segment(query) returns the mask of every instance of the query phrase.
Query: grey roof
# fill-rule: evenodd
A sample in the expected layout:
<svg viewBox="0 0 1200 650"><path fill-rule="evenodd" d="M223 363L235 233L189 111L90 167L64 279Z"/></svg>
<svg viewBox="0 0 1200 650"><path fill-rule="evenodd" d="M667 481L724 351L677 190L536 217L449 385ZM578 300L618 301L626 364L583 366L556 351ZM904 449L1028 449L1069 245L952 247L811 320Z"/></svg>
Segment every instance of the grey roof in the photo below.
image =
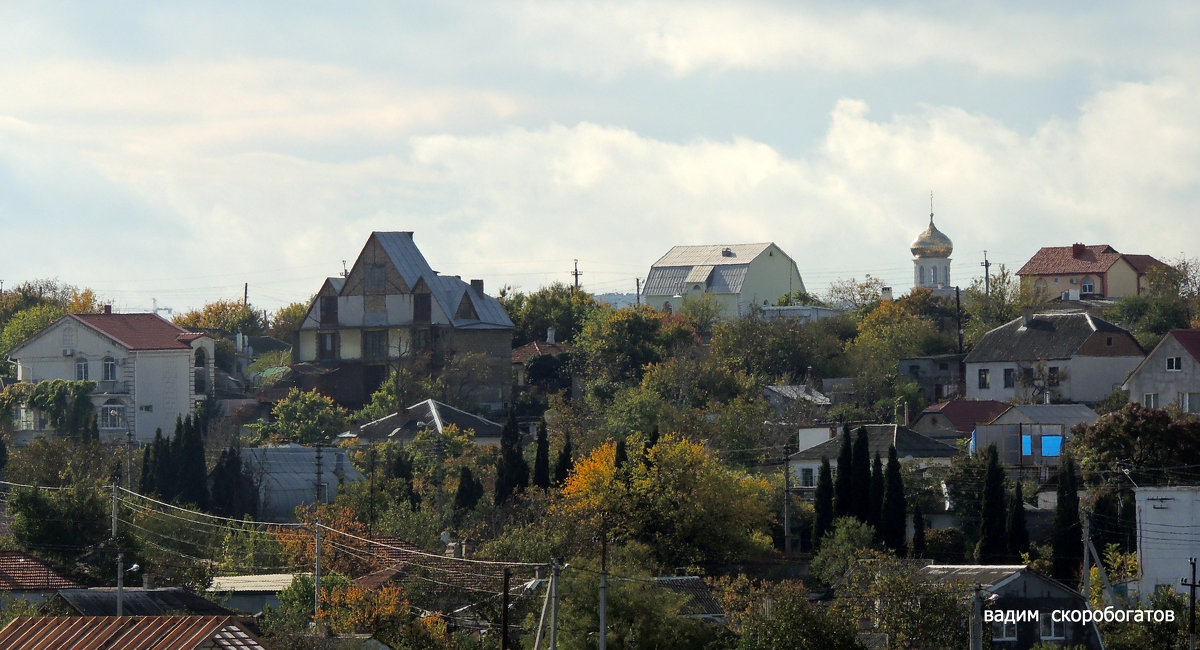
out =
<svg viewBox="0 0 1200 650"><path fill-rule="evenodd" d="M1036 314L1029 326L1024 326L1024 318L1017 318L986 333L964 360L967 363L982 363L1004 361L1022 361L1031 362L1039 360L1068 359L1096 332L1128 333L1127 331L1114 324L1086 313L1061 313L1057 314Z"/></svg>
<svg viewBox="0 0 1200 650"><path fill-rule="evenodd" d="M958 583L970 589L978 583L986 593L997 593L1011 583L1023 577L1043 582L1060 591L1066 596L1083 601L1083 596L1072 587L1040 573L1025 565L942 565L930 564L915 570L914 574L917 580L926 583ZM1014 585L1020 594L1020 585Z"/></svg>
<svg viewBox="0 0 1200 650"><path fill-rule="evenodd" d="M264 520L278 522L295 521L294 511L297 505L314 503L316 495L316 448L293 446L246 448L242 449L242 462L260 483L259 517ZM341 484L362 480L363 476L352 464L343 450L325 447L322 451L322 481L325 485L325 502L330 501L340 489Z"/></svg>
<svg viewBox="0 0 1200 650"><path fill-rule="evenodd" d="M160 588L156 589L124 588L122 596L122 611L125 616L158 616L176 614L209 615L234 615L234 612L181 588ZM116 602L117 592L115 588L93 588L89 589L60 589L46 606L60 598L74 611L83 616L112 616L116 614Z"/></svg>
<svg viewBox="0 0 1200 650"><path fill-rule="evenodd" d="M499 438L502 425L432 399L428 399L407 408L407 414L393 413L371 422L363 424L355 431L348 432L338 437L358 437L364 439L380 440L389 438L414 436L419 429L427 427L435 428L439 433L443 433L448 425L453 425L462 431L472 430L477 440L483 438Z"/></svg>
<svg viewBox="0 0 1200 650"><path fill-rule="evenodd" d="M778 395L783 398L790 400L803 400L811 402L818 405L828 405L831 403L829 397L814 389L804 384L798 385L770 385L764 388L764 393L773 393Z"/></svg>
<svg viewBox="0 0 1200 650"><path fill-rule="evenodd" d="M424 279L434 298L455 328L481 329L512 328L513 324L503 307L496 298L475 292L468 283L455 276L442 276L432 269L415 244L412 232L377 232L372 233L389 257L393 265L409 287L414 287L420 279ZM462 319L454 318L464 295L468 296L478 319Z"/></svg>
<svg viewBox="0 0 1200 650"><path fill-rule="evenodd" d="M771 242L761 243L722 245L694 245L676 246L671 249L653 265L654 267L665 266L686 266L709 265L713 266L735 264L747 264L752 260L772 246ZM729 250L732 255L723 255L725 249Z"/></svg>
<svg viewBox="0 0 1200 650"><path fill-rule="evenodd" d="M895 444L899 459L912 458L916 459L929 458L950 458L961 454L956 447L938 441L901 426L893 424L869 424L851 430L851 437L853 442L859 428L866 428L868 435L868 452L873 457L877 452L881 458L886 458L890 446ZM791 455L790 461L820 461L822 457L835 460L839 454L842 439L840 433L829 440Z"/></svg>
<svg viewBox="0 0 1200 650"><path fill-rule="evenodd" d="M304 574L281 573L281 574L246 575L230 576L214 576L208 592L253 593L278 593L291 585L295 577L299 575L312 575Z"/></svg>
<svg viewBox="0 0 1200 650"><path fill-rule="evenodd" d="M1082 404L1035 404L1031 405L1014 405L997 416L992 422L1002 419L1034 424L1059 424L1069 428L1079 423L1092 424L1098 419L1099 415L1091 408Z"/></svg>
<svg viewBox="0 0 1200 650"><path fill-rule="evenodd" d="M731 294L740 292L746 277L749 263L773 245L772 243L687 246L676 246L651 266L643 293L647 295L673 295L685 293L688 285L702 284L709 293Z"/></svg>

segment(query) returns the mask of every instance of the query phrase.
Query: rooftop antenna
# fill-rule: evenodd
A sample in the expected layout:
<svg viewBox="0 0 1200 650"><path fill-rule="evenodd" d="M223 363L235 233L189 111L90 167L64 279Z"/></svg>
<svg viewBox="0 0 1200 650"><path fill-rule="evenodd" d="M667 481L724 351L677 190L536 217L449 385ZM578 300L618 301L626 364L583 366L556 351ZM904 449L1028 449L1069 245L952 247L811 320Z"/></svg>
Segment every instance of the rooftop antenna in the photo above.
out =
<svg viewBox="0 0 1200 650"><path fill-rule="evenodd" d="M343 265L343 269L342 276L344 277L348 277L348 270L346 264L347 260L342 260Z"/></svg>

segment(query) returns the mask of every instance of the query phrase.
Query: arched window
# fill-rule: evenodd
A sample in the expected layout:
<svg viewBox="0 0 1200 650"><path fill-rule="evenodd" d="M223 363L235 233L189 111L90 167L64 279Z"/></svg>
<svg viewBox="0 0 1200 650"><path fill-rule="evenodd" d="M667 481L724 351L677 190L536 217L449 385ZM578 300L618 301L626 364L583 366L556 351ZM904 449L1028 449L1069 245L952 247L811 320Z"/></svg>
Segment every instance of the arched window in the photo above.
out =
<svg viewBox="0 0 1200 650"><path fill-rule="evenodd" d="M207 362L206 353L204 348L197 348L195 352L195 358L194 367L199 368L207 368Z"/></svg>
<svg viewBox="0 0 1200 650"><path fill-rule="evenodd" d="M1093 278L1089 277L1084 277L1081 283L1081 293L1086 294L1091 294L1095 293L1095 283Z"/></svg>
<svg viewBox="0 0 1200 650"><path fill-rule="evenodd" d="M919 280L918 285L924 286L926 282L925 277L925 268L922 266L918 267L919 275Z"/></svg>
<svg viewBox="0 0 1200 650"><path fill-rule="evenodd" d="M938 267L935 266L931 268L932 280L932 284L936 285L938 282Z"/></svg>
<svg viewBox="0 0 1200 650"><path fill-rule="evenodd" d="M89 366L87 358L80 357L75 361L76 379L78 381L85 381L89 379Z"/></svg>
<svg viewBox="0 0 1200 650"><path fill-rule="evenodd" d="M98 413L99 423L99 428L108 429L125 429L125 408L117 399L110 399L101 406Z"/></svg>
<svg viewBox="0 0 1200 650"><path fill-rule="evenodd" d="M102 381L115 381L117 378L117 361L111 357L106 357L103 359L102 370Z"/></svg>

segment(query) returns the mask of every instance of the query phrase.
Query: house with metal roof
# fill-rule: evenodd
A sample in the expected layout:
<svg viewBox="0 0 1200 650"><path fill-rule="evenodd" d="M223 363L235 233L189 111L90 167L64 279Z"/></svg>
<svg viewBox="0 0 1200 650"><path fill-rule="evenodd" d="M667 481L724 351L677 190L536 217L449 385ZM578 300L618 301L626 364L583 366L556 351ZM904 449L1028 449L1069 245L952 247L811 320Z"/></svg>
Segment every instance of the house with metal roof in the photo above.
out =
<svg viewBox="0 0 1200 650"><path fill-rule="evenodd" d="M473 355L482 362L484 371L472 374L472 399L487 408L499 411L509 399L511 388L511 347L513 323L498 300L484 293L484 280L463 281L459 276L446 276L434 271L415 244L412 232L372 232L359 256L345 276L325 279L295 337L294 361L309 362L336 369L333 397L345 406L361 406L382 383L392 367L401 362L418 364L422 370L441 372L449 359Z"/></svg>
<svg viewBox="0 0 1200 650"><path fill-rule="evenodd" d="M947 441L969 438L977 425L989 422L1010 407L1008 403L991 400L976 400L954 399L927 406L910 425L913 430L938 440Z"/></svg>
<svg viewBox="0 0 1200 650"><path fill-rule="evenodd" d="M159 429L169 436L173 434L176 419L192 413L198 403L206 399L214 380L214 339L207 334L188 331L153 313L114 313L107 305L103 313L66 315L11 349L8 356L16 363L18 380L33 383L53 379L94 381L96 385L91 396L102 441L125 440L129 431L139 443L150 443ZM18 445L27 444L35 437L53 432L44 415L32 409L22 408L18 414L13 441Z"/></svg>
<svg viewBox="0 0 1200 650"><path fill-rule="evenodd" d="M119 648L123 650L262 650L269 649L241 619L227 616L56 616L52 617L17 617L0 632L0 647L12 650L61 650L65 648Z"/></svg>
<svg viewBox="0 0 1200 650"><path fill-rule="evenodd" d="M268 606L278 609L280 605L279 594L293 583L297 576L312 576L307 573L303 574L283 573L278 574L243 575L231 576L215 576L207 592L210 598L218 600L231 609L251 615L257 616Z"/></svg>
<svg viewBox="0 0 1200 650"><path fill-rule="evenodd" d="M1074 300L1094 298L1107 298L1112 299L1139 294L1149 288L1147 274L1153 267L1164 264L1150 255L1121 254L1109 245L1087 245L1077 243L1070 246L1042 247L1017 273L1023 287L1029 287L1047 297Z"/></svg>
<svg viewBox="0 0 1200 650"><path fill-rule="evenodd" d="M328 503L347 486L364 478L350 461L345 451L339 448L321 448L287 445L288 446L243 448L241 454L243 468L251 474L259 488L258 517L264 521L277 522L296 522L295 510L297 506L314 503L317 495L316 471L320 454L321 480L321 498L323 503Z"/></svg>
<svg viewBox="0 0 1200 650"><path fill-rule="evenodd" d="M451 425L462 432L472 431L477 445L498 444L503 425L432 399L428 399L400 411L361 425L357 428L338 435L339 440L367 442L397 441L407 445L421 429L432 429L443 435Z"/></svg>
<svg viewBox="0 0 1200 650"><path fill-rule="evenodd" d="M965 358L967 398L987 399L1017 403L1079 402L1093 404L1107 397L1124 382L1125 378L1145 357L1144 351L1129 331L1088 313L1057 313L1035 314L1028 309L1022 316L986 333Z"/></svg>
<svg viewBox="0 0 1200 650"><path fill-rule="evenodd" d="M642 293L646 304L660 311L672 312L679 309L683 300L712 295L721 307L726 318L733 319L749 313L752 306L773 306L782 296L805 289L794 260L772 242L751 244L675 246L651 266Z"/></svg>
<svg viewBox="0 0 1200 650"><path fill-rule="evenodd" d="M979 424L971 434L971 453L981 453L992 445L996 446L1000 462L1013 480L1029 480L1045 483L1056 474L1064 445L1072 438L1072 429L1077 425L1089 426L1099 418L1098 414L1085 404L1020 404L1010 406L989 422Z"/></svg>
<svg viewBox="0 0 1200 650"><path fill-rule="evenodd" d="M1169 404L1176 404L1186 413L1200 413L1200 329L1170 330L1158 344L1129 375L1122 387L1128 391L1130 401L1139 402L1150 408L1164 408Z"/></svg>

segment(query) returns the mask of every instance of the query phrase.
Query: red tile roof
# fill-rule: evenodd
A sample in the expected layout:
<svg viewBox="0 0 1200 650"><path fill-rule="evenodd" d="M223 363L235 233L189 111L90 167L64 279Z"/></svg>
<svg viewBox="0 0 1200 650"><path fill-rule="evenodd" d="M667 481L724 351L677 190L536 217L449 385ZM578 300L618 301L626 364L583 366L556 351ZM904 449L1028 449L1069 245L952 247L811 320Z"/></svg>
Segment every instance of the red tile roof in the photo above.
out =
<svg viewBox="0 0 1200 650"><path fill-rule="evenodd" d="M1200 330L1191 329L1189 330L1171 330L1168 335L1173 336L1188 353L1196 360L1200 362Z"/></svg>
<svg viewBox="0 0 1200 650"><path fill-rule="evenodd" d="M974 430L977 424L989 422L1001 413L1008 409L1011 405L1004 402L992 400L952 400L927 407L924 412L938 413L945 417L959 433L968 434Z"/></svg>
<svg viewBox="0 0 1200 650"><path fill-rule="evenodd" d="M64 589L82 588L83 586L57 573L43 560L16 550L0 550L0 591L46 591Z"/></svg>
<svg viewBox="0 0 1200 650"><path fill-rule="evenodd" d="M1165 264L1150 255L1136 254L1128 254L1124 256L1127 262L1136 270L1138 274L1144 274L1149 271L1152 267Z"/></svg>
<svg viewBox="0 0 1200 650"><path fill-rule="evenodd" d="M70 316L88 327L110 338L130 350L190 349L188 342L208 334L188 332L154 313L137 313L119 314L102 313L98 314L74 314Z"/></svg>
<svg viewBox="0 0 1200 650"><path fill-rule="evenodd" d="M539 342L535 341L516 348L512 352L512 363L523 363L535 357L545 355L556 355L572 351L574 347L568 343L555 343Z"/></svg>
<svg viewBox="0 0 1200 650"><path fill-rule="evenodd" d="M1106 271L1123 256L1109 245L1082 246L1078 255L1074 255L1074 246L1052 247L1043 247L1016 273L1019 275L1044 275L1102 273Z"/></svg>
<svg viewBox="0 0 1200 650"><path fill-rule="evenodd" d="M266 646L238 620L231 617L209 616L160 616L146 617L124 616L123 617L18 617L0 632L0 647L15 650L60 650L66 648L119 648L123 650L194 650L198 648L239 650L268 650Z"/></svg>

